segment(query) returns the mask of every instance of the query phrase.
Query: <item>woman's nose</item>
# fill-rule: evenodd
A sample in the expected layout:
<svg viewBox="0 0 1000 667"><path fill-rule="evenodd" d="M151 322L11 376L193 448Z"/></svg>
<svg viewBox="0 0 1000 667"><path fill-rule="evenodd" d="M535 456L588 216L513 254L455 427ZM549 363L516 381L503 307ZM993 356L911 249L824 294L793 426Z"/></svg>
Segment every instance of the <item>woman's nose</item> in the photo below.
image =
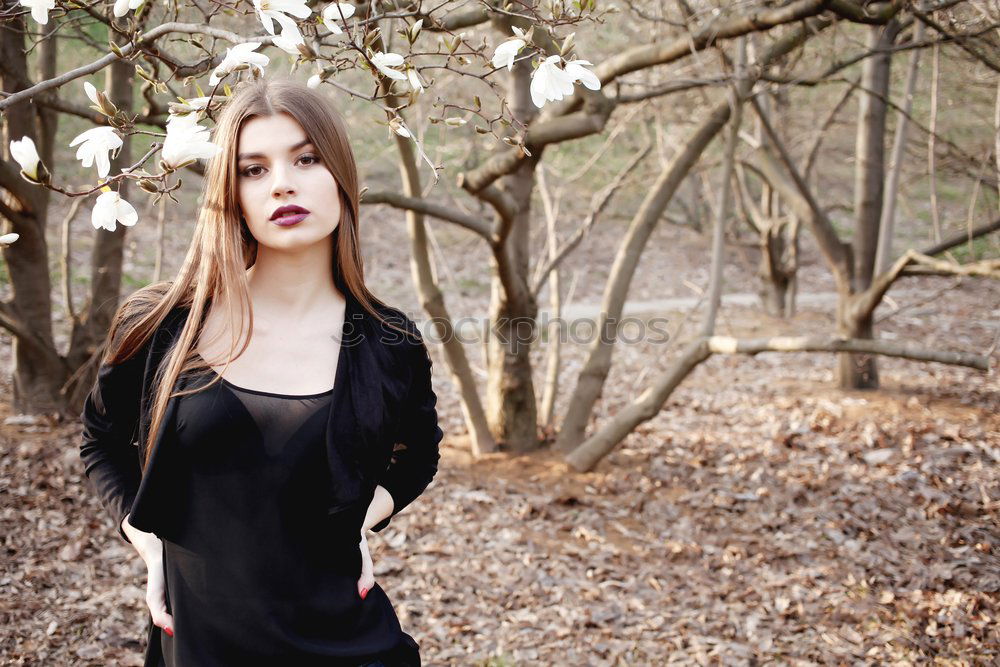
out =
<svg viewBox="0 0 1000 667"><path fill-rule="evenodd" d="M287 194L295 193L295 189L291 179L290 170L278 168L274 172L274 176L271 188L272 196L277 197Z"/></svg>

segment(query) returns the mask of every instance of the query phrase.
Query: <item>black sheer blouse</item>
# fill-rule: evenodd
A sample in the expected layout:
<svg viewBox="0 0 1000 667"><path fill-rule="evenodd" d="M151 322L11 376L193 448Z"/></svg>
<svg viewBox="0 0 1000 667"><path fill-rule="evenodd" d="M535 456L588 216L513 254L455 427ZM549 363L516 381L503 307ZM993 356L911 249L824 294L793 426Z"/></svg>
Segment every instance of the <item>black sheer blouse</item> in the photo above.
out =
<svg viewBox="0 0 1000 667"><path fill-rule="evenodd" d="M362 601L355 585L360 574L359 534L337 534L318 499L330 482L324 445L327 411L345 398L340 376L333 389L313 395L288 395L238 387L224 379L206 390L181 398L177 414L177 483L184 488L183 529L173 540L163 540L168 609L174 618L174 638L160 632L163 665L167 667L258 664L327 665L358 665L396 652L405 638L388 597L377 583Z"/></svg>

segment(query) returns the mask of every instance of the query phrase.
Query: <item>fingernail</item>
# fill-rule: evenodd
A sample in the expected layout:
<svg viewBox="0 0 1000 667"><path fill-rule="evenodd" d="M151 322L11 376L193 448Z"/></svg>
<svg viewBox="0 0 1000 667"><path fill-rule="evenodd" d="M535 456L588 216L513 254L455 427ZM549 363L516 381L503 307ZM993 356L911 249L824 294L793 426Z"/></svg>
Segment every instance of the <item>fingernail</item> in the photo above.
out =
<svg viewBox="0 0 1000 667"><path fill-rule="evenodd" d="M171 637L175 636L174 635L173 631L169 628L164 628L165 632Z"/></svg>
<svg viewBox="0 0 1000 667"><path fill-rule="evenodd" d="M365 598L369 589L368 588L364 588L361 591L360 596L362 599L366 599Z"/></svg>

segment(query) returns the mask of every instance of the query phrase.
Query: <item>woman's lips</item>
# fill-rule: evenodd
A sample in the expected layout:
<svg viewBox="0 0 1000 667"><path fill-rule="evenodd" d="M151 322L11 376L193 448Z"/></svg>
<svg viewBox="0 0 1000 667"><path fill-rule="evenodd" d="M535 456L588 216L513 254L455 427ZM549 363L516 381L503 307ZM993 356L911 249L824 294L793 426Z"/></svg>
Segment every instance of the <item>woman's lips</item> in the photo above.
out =
<svg viewBox="0 0 1000 667"><path fill-rule="evenodd" d="M280 226L289 226L297 224L308 216L308 213L296 213L294 214L286 215L275 219L271 222Z"/></svg>

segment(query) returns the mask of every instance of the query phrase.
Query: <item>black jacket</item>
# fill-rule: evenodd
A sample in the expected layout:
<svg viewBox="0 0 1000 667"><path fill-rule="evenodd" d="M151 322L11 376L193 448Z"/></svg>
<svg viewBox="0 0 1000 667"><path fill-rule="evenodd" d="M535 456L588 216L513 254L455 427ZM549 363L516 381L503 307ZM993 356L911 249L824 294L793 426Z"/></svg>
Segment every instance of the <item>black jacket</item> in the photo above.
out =
<svg viewBox="0 0 1000 667"><path fill-rule="evenodd" d="M394 500L393 516L422 493L437 472L442 431L437 423L436 398L431 382L431 359L414 323L394 308L379 310L393 322L417 334L416 340L391 329L366 312L349 292L345 292L347 303L339 364L344 364L347 388L339 404L331 404L326 444L331 480L325 502L330 519L341 529L359 533L377 484L385 487ZM80 452L87 475L123 539L128 540L120 525L128 513L130 525L169 539L177 531L178 506L187 500L172 474L177 398L170 398L144 475L139 444L145 442L150 426L154 374L185 323L190 309L181 306L172 310L144 347L127 361L111 366L102 363L81 415L83 430ZM379 532L389 523L389 517L371 528ZM183 377L174 389L183 388Z"/></svg>

